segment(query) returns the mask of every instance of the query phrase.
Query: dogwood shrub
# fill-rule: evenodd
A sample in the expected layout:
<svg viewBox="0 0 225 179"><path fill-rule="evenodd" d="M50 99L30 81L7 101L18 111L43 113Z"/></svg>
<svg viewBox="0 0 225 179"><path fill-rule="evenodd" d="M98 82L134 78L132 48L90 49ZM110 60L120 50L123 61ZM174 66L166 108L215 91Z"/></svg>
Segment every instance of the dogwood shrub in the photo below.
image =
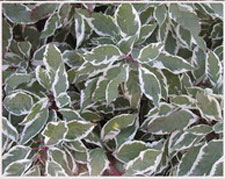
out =
<svg viewBox="0 0 225 179"><path fill-rule="evenodd" d="M222 67L223 63L223 13L222 4L194 3L181 3L111 4L10 4L4 3L3 8L3 39L2 43L3 49L2 60L3 79L2 156L3 175L8 176L140 176L222 176L223 170L223 113L222 109L223 103Z"/></svg>

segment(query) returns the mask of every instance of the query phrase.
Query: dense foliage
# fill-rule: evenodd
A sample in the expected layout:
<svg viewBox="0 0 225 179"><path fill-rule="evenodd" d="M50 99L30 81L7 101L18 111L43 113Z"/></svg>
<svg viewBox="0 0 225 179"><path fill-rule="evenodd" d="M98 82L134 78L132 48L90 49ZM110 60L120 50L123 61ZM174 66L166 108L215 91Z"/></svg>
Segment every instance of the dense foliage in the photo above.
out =
<svg viewBox="0 0 225 179"><path fill-rule="evenodd" d="M100 175L129 176L221 176L223 169L222 149L223 127L223 97L222 73L223 47L223 13L222 4L193 3L185 4L163 4L7 4L3 4L3 116L2 120L3 130L2 163L4 176L96 176Z"/></svg>

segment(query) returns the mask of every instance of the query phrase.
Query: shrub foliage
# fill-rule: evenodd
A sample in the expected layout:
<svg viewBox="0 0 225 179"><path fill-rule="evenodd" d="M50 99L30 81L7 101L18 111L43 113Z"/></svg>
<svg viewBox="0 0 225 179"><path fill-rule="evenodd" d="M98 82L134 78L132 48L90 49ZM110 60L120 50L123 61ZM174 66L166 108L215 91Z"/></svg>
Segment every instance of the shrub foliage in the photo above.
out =
<svg viewBox="0 0 225 179"><path fill-rule="evenodd" d="M183 4L168 4L164 3L154 4L113 4L3 4L3 11L3 116L2 120L3 128L3 153L2 160L4 176L97 176L101 175L128 176L221 176L223 171L222 146L222 130L223 126L222 111L222 95L223 21L223 13L222 4L195 3Z"/></svg>

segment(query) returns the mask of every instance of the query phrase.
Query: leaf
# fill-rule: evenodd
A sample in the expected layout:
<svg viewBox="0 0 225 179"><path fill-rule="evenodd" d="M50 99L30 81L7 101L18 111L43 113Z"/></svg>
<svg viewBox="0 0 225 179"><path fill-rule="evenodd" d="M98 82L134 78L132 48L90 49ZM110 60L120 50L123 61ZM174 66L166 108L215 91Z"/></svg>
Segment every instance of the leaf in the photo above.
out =
<svg viewBox="0 0 225 179"><path fill-rule="evenodd" d="M84 121L79 121L73 120L67 123L68 131L68 132L65 138L66 141L74 141L79 140L86 137L94 128L95 127L92 123Z"/></svg>
<svg viewBox="0 0 225 179"><path fill-rule="evenodd" d="M38 83L46 89L49 90L51 89L52 81L51 77L48 72L48 71L43 68L44 67L38 66L37 66L35 70L36 73L35 73L37 81L38 81Z"/></svg>
<svg viewBox="0 0 225 179"><path fill-rule="evenodd" d="M202 146L203 145L199 145L194 147L193 147L188 150L183 156L178 166L177 172L177 176L187 176L188 173L193 165L193 163L194 163L199 152Z"/></svg>
<svg viewBox="0 0 225 179"><path fill-rule="evenodd" d="M52 160L52 162L55 162L53 163L50 163L51 165L47 167L52 167L47 170L49 170L50 169L54 171L51 171L51 175L65 175L65 173L70 176L71 174L72 176L72 172L70 168L69 167L68 161L67 159L66 152L55 147L53 147L52 149L51 147L50 153Z"/></svg>
<svg viewBox="0 0 225 179"><path fill-rule="evenodd" d="M49 111L48 109L44 109L37 114L34 119L33 119L27 123L26 123L21 135L21 138L19 142L21 144L25 144L27 143L34 137L38 134L40 133L40 132L44 127L48 119L49 115Z"/></svg>
<svg viewBox="0 0 225 179"><path fill-rule="evenodd" d="M2 28L3 34L3 49L8 50L8 49L11 44L12 39L13 41L13 29L9 23L8 23L6 19L3 19L2 23L4 24L2 24L3 30Z"/></svg>
<svg viewBox="0 0 225 179"><path fill-rule="evenodd" d="M172 105L162 102L159 105L159 107L155 107L149 110L149 111L145 117L147 117L147 119L144 119L146 120L142 123L141 128L141 129L145 130L147 127L149 122L156 117L159 116L167 115L168 114L174 110L174 107Z"/></svg>
<svg viewBox="0 0 225 179"><path fill-rule="evenodd" d="M152 43L148 45L141 49L141 50L138 57L138 61L142 63L147 63L152 61L156 59L159 56L161 49L162 51L163 45L162 43Z"/></svg>
<svg viewBox="0 0 225 179"><path fill-rule="evenodd" d="M101 45L94 48L93 48L91 52L87 52L84 56L85 60L89 61L92 64L96 66L97 65L112 63L114 61L118 60L118 59L122 54L119 49L116 46L112 45Z"/></svg>
<svg viewBox="0 0 225 179"><path fill-rule="evenodd" d="M122 53L124 53L124 55L129 55L131 52L133 48L135 41L136 43L137 37L136 35L133 36L129 36L120 40L117 45L118 45L118 46Z"/></svg>
<svg viewBox="0 0 225 179"><path fill-rule="evenodd" d="M152 35L157 26L157 24L145 24L147 25L143 25L141 28L139 38L137 42L137 43L141 43L140 44L145 42L148 38L149 37Z"/></svg>
<svg viewBox="0 0 225 179"><path fill-rule="evenodd" d="M28 24L34 23L35 21L31 19L31 12L30 8L27 7L27 6L20 4L4 4L3 9L4 7L4 13L7 18L12 22L14 23L18 23L23 24L23 23Z"/></svg>
<svg viewBox="0 0 225 179"><path fill-rule="evenodd" d="M84 109L93 105L92 102L92 94L94 91L96 87L97 78L92 78L94 79L89 79L91 80L86 81L85 85L86 87L85 89L81 91L80 99L81 103L80 101L81 105L81 109Z"/></svg>
<svg viewBox="0 0 225 179"><path fill-rule="evenodd" d="M56 145L62 141L65 137L68 131L68 129L65 122L64 121L61 121L57 122L49 122L42 133L42 134L45 138L45 144L48 145Z"/></svg>
<svg viewBox="0 0 225 179"><path fill-rule="evenodd" d="M86 121L97 122L101 120L102 120L102 116L96 112L94 112L89 110L85 110L83 111L82 111L81 115Z"/></svg>
<svg viewBox="0 0 225 179"><path fill-rule="evenodd" d="M209 175L209 174L214 163L222 157L223 153L223 144L222 140L213 140L207 144L207 143L202 146L195 161L192 166L190 170L187 174L189 176L196 176Z"/></svg>
<svg viewBox="0 0 225 179"><path fill-rule="evenodd" d="M46 164L46 172L47 176L57 176L55 177L62 176L67 176L67 174L66 174L64 169L56 162L52 161L47 161Z"/></svg>
<svg viewBox="0 0 225 179"><path fill-rule="evenodd" d="M142 174L147 173L145 172L152 173L156 170L156 168L159 164L159 163L161 156L161 151L156 150L152 149L148 149L141 152L140 153L138 157L131 161L127 163L126 167L126 171L125 176L135 175Z"/></svg>
<svg viewBox="0 0 225 179"><path fill-rule="evenodd" d="M21 54L27 58L31 57L30 56L32 45L30 42L22 41L24 42L20 42L16 43L18 44L18 49L21 53Z"/></svg>
<svg viewBox="0 0 225 179"><path fill-rule="evenodd" d="M176 37L174 33L170 30L169 29L167 36L166 38L165 36L165 51L172 55L176 55L178 53L179 45Z"/></svg>
<svg viewBox="0 0 225 179"><path fill-rule="evenodd" d="M171 102L172 103L176 105L177 106L185 108L194 108L196 107L196 103L197 101L189 96L187 95L181 95L177 96L174 96L170 98Z"/></svg>
<svg viewBox="0 0 225 179"><path fill-rule="evenodd" d="M26 84L30 82L32 78L33 77L29 74L23 73L15 73L13 74L7 78L5 82L6 86L7 87L5 87L7 91L10 91L16 89L19 85L24 84Z"/></svg>
<svg viewBox="0 0 225 179"><path fill-rule="evenodd" d="M133 114L123 114L116 116L108 121L103 127L101 131L101 137L103 141L107 141L114 138L114 137L120 133L121 129L126 128L134 124L135 120L136 120L137 116Z"/></svg>
<svg viewBox="0 0 225 179"><path fill-rule="evenodd" d="M176 141L173 147L173 149L179 151L186 150L190 148L196 143L200 141L202 137L200 135L200 137L191 133L187 132L184 132Z"/></svg>
<svg viewBox="0 0 225 179"><path fill-rule="evenodd" d="M189 31L181 26L182 25L178 25L177 28L177 32L178 30L177 34L180 41L181 39L181 41L184 45L185 47L190 48L191 40L192 37L190 31Z"/></svg>
<svg viewBox="0 0 225 179"><path fill-rule="evenodd" d="M166 19L167 15L167 7L166 9L165 5L160 5L158 6L157 6L153 14L155 19L156 19L159 25L160 27Z"/></svg>
<svg viewBox="0 0 225 179"><path fill-rule="evenodd" d="M223 176L223 157L220 158L220 159L216 161L214 165L213 165L211 170L209 176Z"/></svg>
<svg viewBox="0 0 225 179"><path fill-rule="evenodd" d="M148 149L149 148L148 144L141 141L135 140L133 141L127 141L122 144L113 154L116 158L118 160L124 163L127 163L132 160L139 156L140 152Z"/></svg>
<svg viewBox="0 0 225 179"><path fill-rule="evenodd" d="M65 92L64 93L60 93L58 97L55 99L57 107L61 108L66 106L67 105L71 103L71 99L69 95Z"/></svg>
<svg viewBox="0 0 225 179"><path fill-rule="evenodd" d="M64 61L69 67L74 68L72 69L79 68L84 62L84 58L75 50L67 50L63 52L63 57Z"/></svg>
<svg viewBox="0 0 225 179"><path fill-rule="evenodd" d="M120 66L116 65L115 66L111 66L108 70L104 72L102 76L100 76L96 83L96 85L95 89L93 93L93 97L92 97L94 101L98 101L105 100L106 96L106 91L105 93L106 88L110 81L111 79L111 82L114 78L118 79L118 77L116 76L121 75L119 74L125 71ZM115 92L114 90L114 93L118 94L117 93L117 87ZM123 76L122 78L124 78ZM116 74L118 75L115 75Z"/></svg>
<svg viewBox="0 0 225 179"><path fill-rule="evenodd" d="M24 177L25 176L41 176L40 167L39 166L35 166L31 168L25 173Z"/></svg>
<svg viewBox="0 0 225 179"><path fill-rule="evenodd" d="M171 4L169 7L169 13L171 13L170 16L178 23L182 25L185 29L189 30L192 34L197 35L199 34L201 28L199 23L199 19L198 17L193 11L191 7L187 5L175 4Z"/></svg>
<svg viewBox="0 0 225 179"><path fill-rule="evenodd" d="M10 113L14 115L19 116L23 115L28 114L33 104L33 98L29 95L23 92L16 92L18 93L13 93L5 97L4 102L3 101L4 106L7 110Z"/></svg>
<svg viewBox="0 0 225 179"><path fill-rule="evenodd" d="M47 15L52 13L58 6L57 4L42 4L38 5L34 8L29 8L29 7L22 4L4 4L4 13L7 18L8 19L12 22L18 24L32 24L42 19Z"/></svg>
<svg viewBox="0 0 225 179"><path fill-rule="evenodd" d="M150 63L150 65L156 68L161 69L165 69L175 74L178 74L189 71L194 70L194 67L183 59L183 58L176 56L171 55L165 52L161 53L160 53L159 57L155 60Z"/></svg>
<svg viewBox="0 0 225 179"><path fill-rule="evenodd" d="M16 145L14 146L6 153L2 156L2 168L4 173L5 170L9 165L10 164L16 161L24 159L27 159L31 151L31 148L29 147L24 146L20 145Z"/></svg>
<svg viewBox="0 0 225 179"><path fill-rule="evenodd" d="M159 82L156 76L151 72L145 68L141 67L143 68L139 68L139 80L140 86L142 93L144 93L148 99L152 100L154 105L158 106L161 98L161 87Z"/></svg>
<svg viewBox="0 0 225 179"><path fill-rule="evenodd" d="M80 141L82 140L78 140L71 142L67 143L68 148L75 151L82 152L86 152L87 150L86 146Z"/></svg>
<svg viewBox="0 0 225 179"><path fill-rule="evenodd" d="M92 176L101 176L104 171L109 167L109 162L106 155L104 150L100 148L96 148L94 149L89 151L88 160L88 165L89 175Z"/></svg>
<svg viewBox="0 0 225 179"><path fill-rule="evenodd" d="M83 18L79 15L75 14L74 17L75 26L76 42L76 48L77 48L81 45L84 40L85 36L85 23L84 18Z"/></svg>
<svg viewBox="0 0 225 179"><path fill-rule="evenodd" d="M61 64L56 72L56 76L54 81L52 85L52 88L54 96L57 97L62 93L66 92L67 88L68 90L69 84L67 78L67 74L65 68L66 67L62 64Z"/></svg>
<svg viewBox="0 0 225 179"><path fill-rule="evenodd" d="M189 111L184 109L170 113L165 116L157 117L157 116L152 120L148 124L148 132L155 134L160 135L168 134L176 130L183 130L187 128L189 126L196 121L196 116Z"/></svg>
<svg viewBox="0 0 225 179"><path fill-rule="evenodd" d="M130 102L130 106L133 108L137 108L139 105L139 103L141 99L141 94L142 96L140 86L138 78L138 73L136 71L132 70L129 73L129 77L127 82L126 83L127 89L129 94L128 95L129 100Z"/></svg>
<svg viewBox="0 0 225 179"><path fill-rule="evenodd" d="M29 122L33 120L33 119L38 117L39 113L43 111L47 106L48 102L48 99L47 98L43 98L41 99L33 105L28 115L26 116L22 122L20 122L20 125L24 125Z"/></svg>
<svg viewBox="0 0 225 179"><path fill-rule="evenodd" d="M123 67L120 67L120 72L115 75L114 76L114 77L108 84L106 88L105 95L107 104L110 104L114 99L115 101L115 97L116 99L118 95L118 90L117 90L119 85L123 82L127 81L129 73L129 66L124 65Z"/></svg>
<svg viewBox="0 0 225 179"><path fill-rule="evenodd" d="M165 76L161 70L155 68L151 68L150 66L146 64L147 65L141 65L151 72L156 76L160 83L161 89L161 94L163 99L167 100L168 94L168 84L166 76Z"/></svg>
<svg viewBox="0 0 225 179"><path fill-rule="evenodd" d="M181 77L178 75L176 75L166 70L163 70L163 73L167 80L168 90L168 95L175 95L173 94L179 95L182 90Z"/></svg>
<svg viewBox="0 0 225 179"><path fill-rule="evenodd" d="M209 53L207 55L206 62L206 66L207 76L209 77L210 81L214 86L219 83L221 83L222 77L222 66L218 57L213 51L209 51Z"/></svg>
<svg viewBox="0 0 225 179"><path fill-rule="evenodd" d="M91 18L84 16L83 17L87 22L90 27L100 36L109 36L113 37L117 35L118 33L118 29L114 22L112 17L111 16L100 13L97 13L93 12Z"/></svg>
<svg viewBox="0 0 225 179"><path fill-rule="evenodd" d="M122 129L120 133L116 136L115 140L116 146L116 148L120 147L124 142L133 140L134 139L139 127L139 120L136 120L134 124L131 126L127 128Z"/></svg>
<svg viewBox="0 0 225 179"><path fill-rule="evenodd" d="M55 12L56 13L52 13L50 17L49 17L45 23L45 25L40 37L41 39L46 38L47 38L54 35L56 30L61 27L61 25L59 21L59 17L57 13Z"/></svg>
<svg viewBox="0 0 225 179"><path fill-rule="evenodd" d="M197 105L199 109L202 116L206 117L206 119L213 120L217 120L222 119L221 114L221 108L218 102L212 95L208 94L207 93L203 91L204 92L198 92L196 96L197 101Z"/></svg>
<svg viewBox="0 0 225 179"><path fill-rule="evenodd" d="M22 176L25 172L30 166L32 164L32 160L28 159L20 159L22 160L18 160L8 165L3 174L5 176Z"/></svg>
<svg viewBox="0 0 225 179"><path fill-rule="evenodd" d="M43 61L47 71L49 72L47 73L53 72L54 75L56 71L57 71L60 66L64 66L63 65L59 65L63 63L62 59L62 55L60 51L55 45L51 44L49 45L47 45L44 52L44 57ZM53 77L55 76L51 76L51 78Z"/></svg>
<svg viewBox="0 0 225 179"><path fill-rule="evenodd" d="M220 121L216 123L213 127L214 132L217 134L223 133L223 123L224 122Z"/></svg>
<svg viewBox="0 0 225 179"><path fill-rule="evenodd" d="M141 24L138 13L137 12L133 6L134 5L128 4L121 4L117 9L115 13L115 17L116 23L120 30L120 32L123 37L135 35L139 35L141 26Z"/></svg>
<svg viewBox="0 0 225 179"><path fill-rule="evenodd" d="M84 120L77 111L67 108L61 108L63 109L59 109L59 112L63 115L63 119L68 122L70 121L77 120Z"/></svg>
<svg viewBox="0 0 225 179"><path fill-rule="evenodd" d="M2 133L10 139L16 142L18 139L18 137L19 135L17 130L10 122L6 117L2 117Z"/></svg>
<svg viewBox="0 0 225 179"><path fill-rule="evenodd" d="M212 127L204 124L198 124L200 125L196 125L186 130L187 131L190 133L194 134L195 135L204 136L211 132L212 132Z"/></svg>

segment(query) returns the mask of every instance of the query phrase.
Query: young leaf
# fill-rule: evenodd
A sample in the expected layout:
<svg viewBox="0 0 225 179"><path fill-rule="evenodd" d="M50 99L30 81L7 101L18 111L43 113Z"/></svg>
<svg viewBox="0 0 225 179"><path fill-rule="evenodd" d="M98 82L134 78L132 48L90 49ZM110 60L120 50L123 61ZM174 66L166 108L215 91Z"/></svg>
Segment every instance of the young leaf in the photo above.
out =
<svg viewBox="0 0 225 179"><path fill-rule="evenodd" d="M151 72L145 68L141 67L143 68L139 68L139 80L140 86L142 93L144 93L148 99L152 100L154 105L158 106L161 98L161 87L159 81L155 75Z"/></svg>
<svg viewBox="0 0 225 179"><path fill-rule="evenodd" d="M45 89L49 90L51 89L52 81L51 77L48 72L48 71L43 68L44 67L38 66L37 66L35 70L36 78L39 84L45 88Z"/></svg>

